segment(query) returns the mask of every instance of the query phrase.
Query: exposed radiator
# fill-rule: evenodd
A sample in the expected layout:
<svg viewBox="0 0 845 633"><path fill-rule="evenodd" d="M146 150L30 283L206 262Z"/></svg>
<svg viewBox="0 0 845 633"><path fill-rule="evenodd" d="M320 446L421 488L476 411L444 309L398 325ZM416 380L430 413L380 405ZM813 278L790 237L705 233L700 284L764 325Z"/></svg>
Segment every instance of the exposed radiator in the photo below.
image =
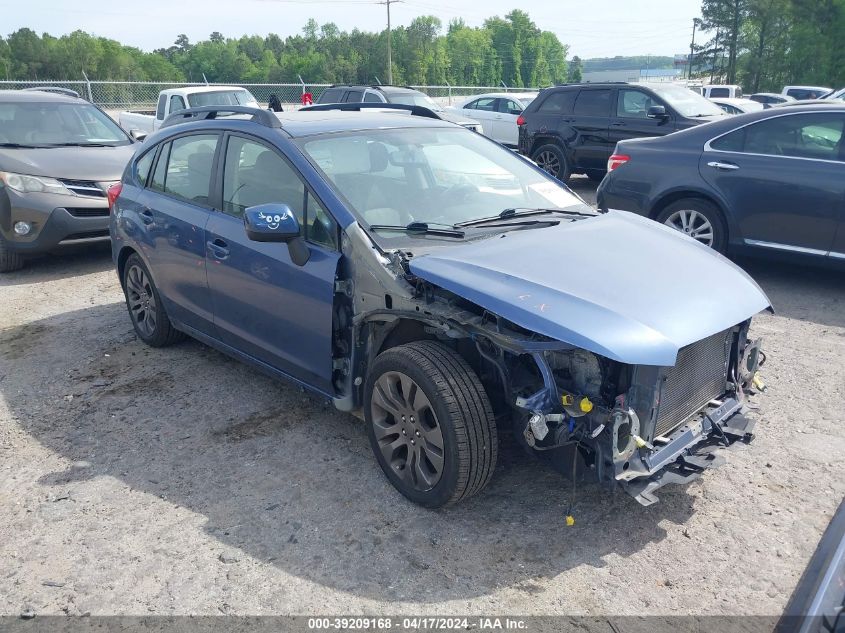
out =
<svg viewBox="0 0 845 633"><path fill-rule="evenodd" d="M724 394L726 389L727 375L732 339L730 330L726 330L680 349L675 366L668 369L662 386L658 408L654 437L658 437L669 433L699 410L709 401Z"/></svg>

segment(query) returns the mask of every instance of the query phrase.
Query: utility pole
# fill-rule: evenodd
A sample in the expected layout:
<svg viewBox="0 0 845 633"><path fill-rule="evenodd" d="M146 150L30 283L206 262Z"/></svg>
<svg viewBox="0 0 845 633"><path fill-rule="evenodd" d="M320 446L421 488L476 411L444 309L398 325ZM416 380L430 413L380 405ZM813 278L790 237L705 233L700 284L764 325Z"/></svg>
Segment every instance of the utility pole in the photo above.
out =
<svg viewBox="0 0 845 633"><path fill-rule="evenodd" d="M381 4L386 5L387 11L387 81L388 85L393 85L392 66L392 45L391 24L390 5L400 2L404 0L383 0L377 4Z"/></svg>
<svg viewBox="0 0 845 633"><path fill-rule="evenodd" d="M692 68L694 51L695 40L695 36L698 19L694 17L693 22L693 26L692 39L690 47L690 53L688 63L688 80L691 79Z"/></svg>

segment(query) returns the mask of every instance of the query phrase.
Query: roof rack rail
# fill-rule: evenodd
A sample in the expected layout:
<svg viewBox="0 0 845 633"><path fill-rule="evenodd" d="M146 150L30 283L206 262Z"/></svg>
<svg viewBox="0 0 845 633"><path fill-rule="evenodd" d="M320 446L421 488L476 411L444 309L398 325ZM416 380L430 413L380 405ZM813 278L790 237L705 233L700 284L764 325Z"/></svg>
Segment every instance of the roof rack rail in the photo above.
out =
<svg viewBox="0 0 845 633"><path fill-rule="evenodd" d="M37 86L35 87L23 88L22 91L37 91L60 94L71 97L77 98L81 98L79 93L71 89L54 86Z"/></svg>
<svg viewBox="0 0 845 633"><path fill-rule="evenodd" d="M299 111L327 111L331 110L352 111L358 111L368 109L378 109L383 110L387 109L408 111L414 116L418 116L436 119L440 118L436 113L427 107L407 104L385 103L376 103L372 102L368 103L359 102L355 103L321 104L302 107Z"/></svg>
<svg viewBox="0 0 845 633"><path fill-rule="evenodd" d="M252 114L251 121L271 128L281 128L282 124L278 117L271 111L258 108L243 106L204 106L186 109L170 114L162 123L161 128L169 127L192 120L212 120L223 114Z"/></svg>

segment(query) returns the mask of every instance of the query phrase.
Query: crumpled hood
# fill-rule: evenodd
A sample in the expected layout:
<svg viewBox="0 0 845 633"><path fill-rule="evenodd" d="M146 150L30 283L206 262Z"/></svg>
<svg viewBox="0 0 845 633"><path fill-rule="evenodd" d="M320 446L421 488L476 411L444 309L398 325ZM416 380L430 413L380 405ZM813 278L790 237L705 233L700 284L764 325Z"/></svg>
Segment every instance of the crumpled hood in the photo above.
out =
<svg viewBox="0 0 845 633"><path fill-rule="evenodd" d="M590 219L568 222L565 217L557 227L517 231L416 256L410 263L411 273L460 296L527 329L624 363L666 366L674 365L680 348L735 325L771 306L768 297L749 275L721 255L670 228L631 213L613 211Z"/></svg>
<svg viewBox="0 0 845 633"><path fill-rule="evenodd" d="M130 144L125 146L109 147L76 147L17 149L0 149L0 170L29 175L103 182L120 180L123 172L137 145Z"/></svg>

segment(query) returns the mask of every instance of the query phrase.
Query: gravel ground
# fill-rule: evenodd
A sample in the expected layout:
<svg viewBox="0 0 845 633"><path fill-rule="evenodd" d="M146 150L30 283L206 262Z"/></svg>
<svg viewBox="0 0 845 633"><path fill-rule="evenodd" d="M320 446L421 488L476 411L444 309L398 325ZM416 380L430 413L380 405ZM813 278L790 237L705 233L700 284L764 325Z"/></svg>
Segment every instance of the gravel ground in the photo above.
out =
<svg viewBox="0 0 845 633"><path fill-rule="evenodd" d="M756 398L757 440L726 452L728 463L688 486L663 488L660 503L645 509L628 497L587 486L578 491L575 527L563 524L570 489L558 476L512 448L505 447L495 478L483 494L457 507L434 513L411 505L389 486L372 457L362 424L293 387L272 380L194 341L155 351L136 341L106 249L36 261L22 272L0 276L0 588L0 614L353 614L777 614L784 606L829 519L845 493L845 393L845 294L841 274L763 262L741 262L768 292L779 314L758 317L752 332L765 338L767 393ZM592 201L593 188L582 178L573 187Z"/></svg>

